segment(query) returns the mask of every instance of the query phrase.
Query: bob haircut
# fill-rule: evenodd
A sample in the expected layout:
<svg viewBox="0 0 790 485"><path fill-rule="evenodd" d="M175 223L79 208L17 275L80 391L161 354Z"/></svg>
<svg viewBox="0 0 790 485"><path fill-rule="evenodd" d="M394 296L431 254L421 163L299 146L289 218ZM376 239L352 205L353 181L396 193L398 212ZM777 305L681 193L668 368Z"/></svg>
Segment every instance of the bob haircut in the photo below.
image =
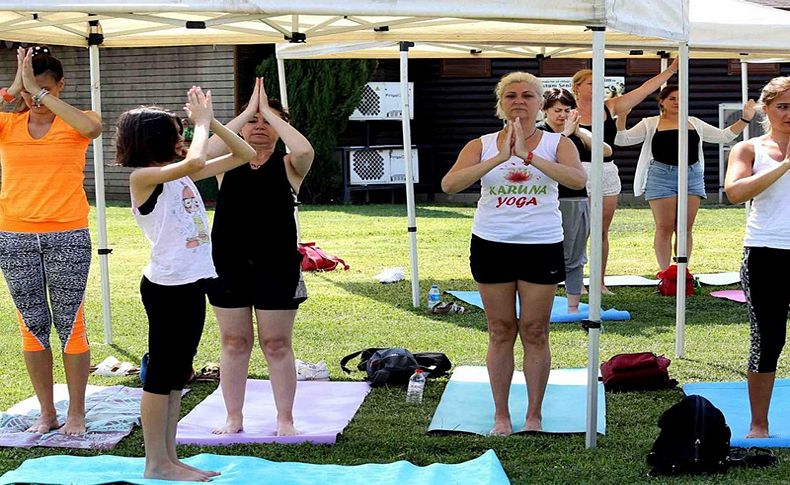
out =
<svg viewBox="0 0 790 485"><path fill-rule="evenodd" d="M125 167L145 167L157 163L169 163L180 156L176 151L176 146L180 139L183 128L182 120L174 113L161 107L151 106L144 106L124 112L118 119L115 138L116 152L116 163Z"/></svg>
<svg viewBox="0 0 790 485"><path fill-rule="evenodd" d="M566 89L562 88L552 88L545 91L543 95L544 101L543 109L545 110L550 108L556 104L561 104L574 109L578 106L572 93Z"/></svg>
<svg viewBox="0 0 790 485"><path fill-rule="evenodd" d="M543 86L541 80L529 73L517 71L504 75L497 84L495 89L496 101L496 115L503 120L507 120L507 116L502 109L501 104L502 96L505 90L510 84L519 83L526 83L534 87L539 94L543 92Z"/></svg>

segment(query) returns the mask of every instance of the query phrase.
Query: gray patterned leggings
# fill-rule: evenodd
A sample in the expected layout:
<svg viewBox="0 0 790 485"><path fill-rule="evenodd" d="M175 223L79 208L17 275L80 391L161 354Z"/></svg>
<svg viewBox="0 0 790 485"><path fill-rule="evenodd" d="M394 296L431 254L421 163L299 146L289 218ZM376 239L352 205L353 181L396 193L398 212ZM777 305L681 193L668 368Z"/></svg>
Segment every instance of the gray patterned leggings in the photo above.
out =
<svg viewBox="0 0 790 485"><path fill-rule="evenodd" d="M91 243L88 228L68 231L47 233L26 233L0 232L0 265L16 308L25 351L41 351L49 348L50 331L53 324L59 336L64 353L80 354L89 350L83 308L83 303L91 257Z"/></svg>

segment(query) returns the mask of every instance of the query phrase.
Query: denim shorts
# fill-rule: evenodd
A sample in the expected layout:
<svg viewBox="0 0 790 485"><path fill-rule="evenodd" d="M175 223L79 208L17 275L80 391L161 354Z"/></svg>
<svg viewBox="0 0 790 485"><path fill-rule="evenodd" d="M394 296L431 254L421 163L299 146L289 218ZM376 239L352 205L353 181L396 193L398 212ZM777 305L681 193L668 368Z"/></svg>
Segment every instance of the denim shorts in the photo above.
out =
<svg viewBox="0 0 790 485"><path fill-rule="evenodd" d="M647 177L645 189L645 199L648 200L676 197L678 193L678 167L653 160L652 160L649 167ZM700 163L698 162L688 166L688 195L698 196L702 198L706 198L703 169Z"/></svg>

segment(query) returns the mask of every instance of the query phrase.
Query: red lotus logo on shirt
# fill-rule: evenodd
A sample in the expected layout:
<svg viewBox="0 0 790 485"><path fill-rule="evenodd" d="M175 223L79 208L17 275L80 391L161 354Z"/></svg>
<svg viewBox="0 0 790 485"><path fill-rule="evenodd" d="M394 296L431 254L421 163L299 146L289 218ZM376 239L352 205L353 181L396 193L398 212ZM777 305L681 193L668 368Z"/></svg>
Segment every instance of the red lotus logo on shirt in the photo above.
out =
<svg viewBox="0 0 790 485"><path fill-rule="evenodd" d="M524 168L515 168L508 171L504 178L508 181L512 183L523 183L528 181L533 177L530 171Z"/></svg>

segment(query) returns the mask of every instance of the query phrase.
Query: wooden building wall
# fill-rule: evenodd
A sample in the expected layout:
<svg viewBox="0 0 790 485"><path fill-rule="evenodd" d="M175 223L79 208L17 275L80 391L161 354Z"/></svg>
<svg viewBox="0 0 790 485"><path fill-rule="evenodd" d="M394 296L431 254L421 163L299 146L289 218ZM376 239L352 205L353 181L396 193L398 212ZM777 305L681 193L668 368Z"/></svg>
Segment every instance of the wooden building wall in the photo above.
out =
<svg viewBox="0 0 790 485"><path fill-rule="evenodd" d="M218 119L230 119L234 114L235 85L234 46L195 46L181 47L100 49L103 134L106 196L108 200L129 201L128 182L128 169L112 165L115 155L113 140L117 117L125 110L142 105L154 104L173 110L182 116L186 92L192 85L199 85L212 91L215 113ZM88 49L82 48L52 46L53 53L63 64L66 83L62 98L80 109L91 109ZM2 48L0 52L0 86L8 86L13 80L16 69L15 48ZM85 187L89 197L94 198L94 175L92 147L89 147L85 173Z"/></svg>

